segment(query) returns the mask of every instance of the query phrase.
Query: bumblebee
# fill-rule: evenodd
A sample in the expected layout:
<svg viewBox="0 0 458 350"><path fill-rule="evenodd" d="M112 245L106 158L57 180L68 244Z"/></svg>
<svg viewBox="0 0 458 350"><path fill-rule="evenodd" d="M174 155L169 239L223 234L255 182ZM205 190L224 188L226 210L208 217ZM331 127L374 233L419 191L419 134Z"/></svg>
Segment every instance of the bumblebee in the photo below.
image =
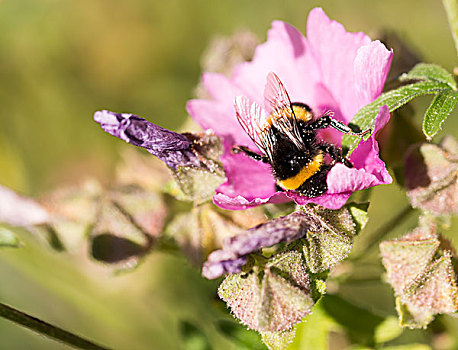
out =
<svg viewBox="0 0 458 350"><path fill-rule="evenodd" d="M346 125L332 118L332 112L328 112L316 119L310 107L303 103L291 103L288 93L277 75L272 72L267 75L267 82L264 93L265 106L267 113L256 103L250 104L248 98L241 96L235 98L235 110L238 121L259 149L261 154L255 152L245 146L240 145L233 147L232 152L237 153L242 153L255 160L270 164L278 187L284 190L291 190L308 197L317 197L323 195L327 190L326 178L329 171L337 161L349 167L354 167L347 158L343 157L341 148L317 138L317 130L331 127L345 134L360 136L370 133L370 129L360 132L354 132Z"/></svg>

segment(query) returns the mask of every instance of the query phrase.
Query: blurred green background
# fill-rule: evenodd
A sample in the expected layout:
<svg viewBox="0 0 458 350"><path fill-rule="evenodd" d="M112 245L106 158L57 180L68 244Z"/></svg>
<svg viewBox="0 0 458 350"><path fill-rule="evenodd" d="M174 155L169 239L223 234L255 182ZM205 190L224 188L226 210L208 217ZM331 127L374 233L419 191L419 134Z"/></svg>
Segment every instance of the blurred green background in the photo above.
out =
<svg viewBox="0 0 458 350"><path fill-rule="evenodd" d="M143 0L0 0L0 183L28 195L37 195L64 184L69 184L88 176L95 176L105 183L109 180L122 143L104 133L92 119L94 111L105 108L115 111L135 113L167 128L178 128L186 118L185 106L199 80L201 55L214 35L229 35L240 29L252 30L263 42L271 21L277 19L285 20L304 32L307 13L312 7L321 6L331 18L340 21L349 31L365 31L375 40L383 30L395 31L419 54L423 61L437 63L451 71L456 63L456 53L441 2L436 0L382 1L353 0L343 1L267 0L235 1L173 0L165 1ZM21 236L25 245L20 249L4 249L0 251L0 300L43 319L117 349L186 349L181 334L192 324L203 331L214 349L234 348L233 344L216 330L214 320L222 316L217 309L223 306L215 300L214 292L218 282L205 280L181 258L155 252L133 273L117 276L83 263L68 254L53 252L25 232ZM379 282L343 287L342 295L385 315L395 314L390 288ZM68 348L0 319L0 349L66 349ZM371 208L371 222L367 230L368 234L407 204L405 196L396 185L376 188ZM406 331L403 337L419 342L429 342L421 332ZM449 133L457 133L456 111L444 126ZM414 217L391 235L401 234L415 225ZM456 321L446 320L454 329L458 329ZM422 112L424 103L420 98L418 111ZM216 312L207 306L214 305ZM381 268L375 263L375 271Z"/></svg>

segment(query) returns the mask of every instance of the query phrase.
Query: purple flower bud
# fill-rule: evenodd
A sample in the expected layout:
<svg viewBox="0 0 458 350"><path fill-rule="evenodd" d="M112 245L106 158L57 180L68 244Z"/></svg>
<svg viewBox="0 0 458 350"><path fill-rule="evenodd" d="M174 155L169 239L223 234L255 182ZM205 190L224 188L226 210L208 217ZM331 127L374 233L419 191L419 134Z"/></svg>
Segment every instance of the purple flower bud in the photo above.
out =
<svg viewBox="0 0 458 350"><path fill-rule="evenodd" d="M133 114L123 113L116 113L105 110L94 113L94 120L99 123L106 132L136 146L144 148L150 153L160 159L172 169L176 170L177 166L197 166L201 163L198 158L191 149L192 142L184 135L167 130Z"/></svg>

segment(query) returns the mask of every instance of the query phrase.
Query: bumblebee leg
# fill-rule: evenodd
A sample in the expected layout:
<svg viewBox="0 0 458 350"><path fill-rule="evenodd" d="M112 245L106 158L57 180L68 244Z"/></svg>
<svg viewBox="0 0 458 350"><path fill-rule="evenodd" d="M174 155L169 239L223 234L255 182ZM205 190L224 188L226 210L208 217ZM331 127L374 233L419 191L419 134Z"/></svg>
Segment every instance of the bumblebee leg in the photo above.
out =
<svg viewBox="0 0 458 350"><path fill-rule="evenodd" d="M329 127L331 127L345 134L356 136L363 136L366 134L371 132L371 129L368 129L361 132L355 132L347 125L337 120L332 118L329 114L324 114L324 115L304 128L308 131L311 131L319 129L323 129Z"/></svg>
<svg viewBox="0 0 458 350"><path fill-rule="evenodd" d="M269 161L267 157L260 155L259 154L255 152L250 150L248 147L244 146L235 146L231 149L234 154L243 153L249 157L257 161L261 161L265 163L269 163Z"/></svg>
<svg viewBox="0 0 458 350"><path fill-rule="evenodd" d="M317 145L319 149L325 153L329 154L333 161L332 165L334 165L336 161L337 162L343 163L345 165L350 168L353 168L353 164L346 158L342 156L342 150L338 147L332 144L326 143L324 143L324 142Z"/></svg>

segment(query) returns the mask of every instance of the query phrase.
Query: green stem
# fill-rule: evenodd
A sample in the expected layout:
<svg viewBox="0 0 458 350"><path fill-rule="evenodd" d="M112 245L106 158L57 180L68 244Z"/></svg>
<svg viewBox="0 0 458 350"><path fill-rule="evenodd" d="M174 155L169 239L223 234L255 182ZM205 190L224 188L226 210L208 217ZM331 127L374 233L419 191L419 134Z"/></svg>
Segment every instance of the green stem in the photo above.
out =
<svg viewBox="0 0 458 350"><path fill-rule="evenodd" d="M447 15L453 38L454 40L456 49L458 55L458 0L443 0L443 4Z"/></svg>
<svg viewBox="0 0 458 350"><path fill-rule="evenodd" d="M62 342L66 344L80 349L95 350L107 350L108 348L97 345L76 335L59 328L32 316L26 314L2 303L0 303L0 317L4 318L18 324L30 329L38 333Z"/></svg>

